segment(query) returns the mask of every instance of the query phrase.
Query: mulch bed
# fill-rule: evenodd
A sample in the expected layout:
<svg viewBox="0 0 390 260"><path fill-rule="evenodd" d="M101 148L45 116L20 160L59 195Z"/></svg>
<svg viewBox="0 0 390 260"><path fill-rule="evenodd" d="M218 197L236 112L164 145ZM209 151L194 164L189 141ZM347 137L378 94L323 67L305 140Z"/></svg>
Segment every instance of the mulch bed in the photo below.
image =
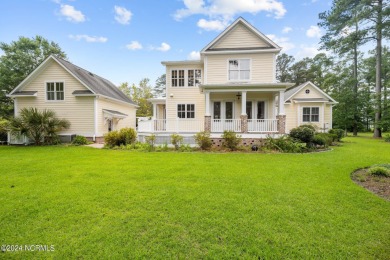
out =
<svg viewBox="0 0 390 260"><path fill-rule="evenodd" d="M365 169L360 169L352 173L351 177L354 182L359 185L379 196L385 199L390 201L390 178L388 177L379 176L375 176L368 174L368 172L369 168L363 168Z"/></svg>

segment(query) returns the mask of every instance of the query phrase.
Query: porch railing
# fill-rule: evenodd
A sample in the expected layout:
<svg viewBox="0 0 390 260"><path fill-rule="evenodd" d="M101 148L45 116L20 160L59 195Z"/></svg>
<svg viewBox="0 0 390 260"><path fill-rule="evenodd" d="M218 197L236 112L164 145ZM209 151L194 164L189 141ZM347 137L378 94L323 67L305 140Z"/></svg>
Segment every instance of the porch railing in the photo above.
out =
<svg viewBox="0 0 390 260"><path fill-rule="evenodd" d="M277 129L277 127L278 119L248 119L248 132L252 132L271 133L279 131Z"/></svg>
<svg viewBox="0 0 390 260"><path fill-rule="evenodd" d="M211 132L219 132L228 131L241 132L241 119L212 119L211 124Z"/></svg>
<svg viewBox="0 0 390 260"><path fill-rule="evenodd" d="M204 127L204 120L184 119L151 119L153 120L141 121L138 122L138 132L198 132L203 131Z"/></svg>

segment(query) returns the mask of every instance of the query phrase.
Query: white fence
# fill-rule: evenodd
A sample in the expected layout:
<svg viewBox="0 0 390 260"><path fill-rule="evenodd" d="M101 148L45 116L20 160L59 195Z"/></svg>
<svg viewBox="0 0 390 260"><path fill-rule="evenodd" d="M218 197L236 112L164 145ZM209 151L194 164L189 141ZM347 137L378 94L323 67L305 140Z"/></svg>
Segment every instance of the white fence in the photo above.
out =
<svg viewBox="0 0 390 260"><path fill-rule="evenodd" d="M138 123L138 132L199 132L204 130L204 120L184 119L172 119L174 120L166 119L152 119L154 120L140 121Z"/></svg>
<svg viewBox="0 0 390 260"><path fill-rule="evenodd" d="M241 119L212 119L211 122L211 132L219 132L228 131L241 132Z"/></svg>
<svg viewBox="0 0 390 260"><path fill-rule="evenodd" d="M252 132L271 133L279 131L277 129L277 127L278 119L248 119L248 132Z"/></svg>

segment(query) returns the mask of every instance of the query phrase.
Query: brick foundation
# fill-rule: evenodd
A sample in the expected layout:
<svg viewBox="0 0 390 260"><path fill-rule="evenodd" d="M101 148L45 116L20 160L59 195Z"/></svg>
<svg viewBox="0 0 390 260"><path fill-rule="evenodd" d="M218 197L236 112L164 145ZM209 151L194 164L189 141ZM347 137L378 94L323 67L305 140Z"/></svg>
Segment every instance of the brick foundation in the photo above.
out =
<svg viewBox="0 0 390 260"><path fill-rule="evenodd" d="M240 141L239 146L249 146L256 145L261 146L264 144L265 140L266 139L258 138L240 138ZM217 148L223 146L223 138L212 138L212 143L213 147Z"/></svg>

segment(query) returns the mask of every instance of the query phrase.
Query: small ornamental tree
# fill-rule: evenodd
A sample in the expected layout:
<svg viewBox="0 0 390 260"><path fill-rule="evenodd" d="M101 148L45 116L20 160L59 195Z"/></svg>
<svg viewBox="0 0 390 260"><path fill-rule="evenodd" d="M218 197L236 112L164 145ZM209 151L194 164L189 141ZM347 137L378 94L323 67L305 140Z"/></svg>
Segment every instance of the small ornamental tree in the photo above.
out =
<svg viewBox="0 0 390 260"><path fill-rule="evenodd" d="M290 137L291 137L301 142L306 143L306 146L309 147L311 146L315 133L314 127L307 125L303 125L298 127L297 127L290 130Z"/></svg>

